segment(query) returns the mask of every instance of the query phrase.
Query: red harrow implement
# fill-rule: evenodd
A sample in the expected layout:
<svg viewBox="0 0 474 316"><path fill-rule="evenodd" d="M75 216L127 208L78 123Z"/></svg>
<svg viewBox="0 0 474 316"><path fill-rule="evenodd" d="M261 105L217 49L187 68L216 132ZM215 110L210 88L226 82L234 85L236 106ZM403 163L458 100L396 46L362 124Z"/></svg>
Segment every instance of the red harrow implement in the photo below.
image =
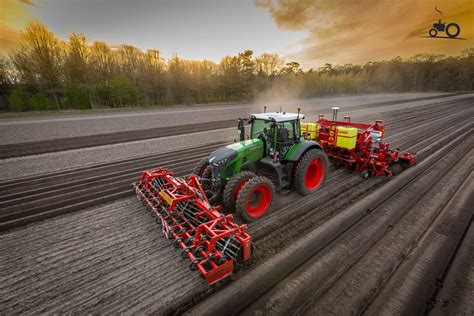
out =
<svg viewBox="0 0 474 316"><path fill-rule="evenodd" d="M213 283L230 275L233 271L234 262L246 261L250 258L251 246L251 238L247 233L245 225L240 226L234 223L232 215L224 215L220 212L221 206L215 207L211 206L196 176L185 178L174 177L172 173L166 169L161 168L156 170L143 172L139 181L133 184L135 188L137 196L150 211L156 222L161 225L164 236L173 241L175 247L181 248L181 255L190 260L190 269L199 271L209 284Z"/></svg>
<svg viewBox="0 0 474 316"><path fill-rule="evenodd" d="M391 167L399 163L405 168L416 163L416 154L411 152L401 153L399 149L390 149L389 144L383 141L385 130L381 120L377 120L372 124L368 124L352 123L349 116L344 117L345 121L337 121L337 112L340 108L333 108L333 120L325 120L324 115L319 115L319 120L315 123L306 123L305 127L307 131L302 130L307 138L308 135L318 141L324 149L327 155L333 162L336 167L343 167L355 170L360 172L363 178L382 175L392 176L392 172ZM313 130L312 134L309 129Z"/></svg>

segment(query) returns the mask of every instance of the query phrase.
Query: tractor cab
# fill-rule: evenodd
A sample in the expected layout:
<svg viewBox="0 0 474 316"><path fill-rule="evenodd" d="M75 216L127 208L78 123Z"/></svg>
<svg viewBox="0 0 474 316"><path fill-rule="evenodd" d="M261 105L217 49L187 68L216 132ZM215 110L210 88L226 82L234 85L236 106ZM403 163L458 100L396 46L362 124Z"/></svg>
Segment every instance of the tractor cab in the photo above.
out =
<svg viewBox="0 0 474 316"><path fill-rule="evenodd" d="M284 157L292 145L293 145L300 140L300 119L304 119L305 115L298 113L274 112L267 112L269 113L255 114L251 114L249 119L250 127L249 139L261 139L264 145L264 151L266 155L275 158ZM241 132L241 138L245 134Z"/></svg>

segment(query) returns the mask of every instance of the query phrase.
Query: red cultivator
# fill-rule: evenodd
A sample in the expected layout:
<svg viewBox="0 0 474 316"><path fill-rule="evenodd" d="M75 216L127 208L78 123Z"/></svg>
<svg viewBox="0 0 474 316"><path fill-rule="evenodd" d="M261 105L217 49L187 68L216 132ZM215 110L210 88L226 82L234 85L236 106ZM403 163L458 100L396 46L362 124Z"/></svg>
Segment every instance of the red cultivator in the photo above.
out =
<svg viewBox="0 0 474 316"><path fill-rule="evenodd" d="M251 238L247 233L245 225L239 226L233 222L233 215L224 215L219 212L221 207L212 207L209 202L196 176L191 176L185 179L173 177L173 173L163 168L143 172L139 181L134 184L137 196L150 210L157 223L161 224L162 230L166 238L172 239L175 246L181 249L182 256L189 258L191 271L198 269L209 285L231 274L234 262L245 261L250 258Z"/></svg>
<svg viewBox="0 0 474 316"><path fill-rule="evenodd" d="M335 165L357 170L361 173L362 178L366 178L370 175L376 176L381 175L392 175L391 167L396 163L400 163L404 167L408 167L416 163L416 159L415 154L410 152L400 153L399 149L390 149L389 144L382 141L385 132L385 128L382 124L382 120L376 120L373 125L367 124L351 123L349 115L344 117L346 121L337 121L337 112L338 108L333 108L333 120L326 120L322 114L316 123L317 129L317 140L323 147L329 158L332 159Z"/></svg>

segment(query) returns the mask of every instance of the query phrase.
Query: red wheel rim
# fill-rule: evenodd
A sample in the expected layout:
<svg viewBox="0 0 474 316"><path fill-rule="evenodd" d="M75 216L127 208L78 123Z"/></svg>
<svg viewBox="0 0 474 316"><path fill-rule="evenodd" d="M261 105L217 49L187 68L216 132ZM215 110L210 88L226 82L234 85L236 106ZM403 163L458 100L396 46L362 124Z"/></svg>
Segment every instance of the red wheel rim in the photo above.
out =
<svg viewBox="0 0 474 316"><path fill-rule="evenodd" d="M314 158L309 164L307 168L304 176L304 180L306 188L310 190L314 190L314 189L318 188L324 179L325 173L325 165L321 158Z"/></svg>
<svg viewBox="0 0 474 316"><path fill-rule="evenodd" d="M266 212L269 207L272 198L272 194L270 188L266 185L259 185L253 189L249 196L247 200L246 207L247 212L250 217L256 218L262 216Z"/></svg>
<svg viewBox="0 0 474 316"><path fill-rule="evenodd" d="M234 190L232 197L234 202L236 201L239 193L241 189L248 181L248 179L242 181L240 181Z"/></svg>

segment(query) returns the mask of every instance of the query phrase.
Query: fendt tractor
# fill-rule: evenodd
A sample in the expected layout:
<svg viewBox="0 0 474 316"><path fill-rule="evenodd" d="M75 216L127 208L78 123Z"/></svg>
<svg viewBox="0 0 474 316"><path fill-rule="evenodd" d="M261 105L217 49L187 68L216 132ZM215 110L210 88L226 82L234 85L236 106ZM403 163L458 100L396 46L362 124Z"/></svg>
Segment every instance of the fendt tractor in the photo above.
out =
<svg viewBox="0 0 474 316"><path fill-rule="evenodd" d="M229 212L236 212L245 221L250 222L261 217L269 210L275 191L282 193L287 193L295 190L302 195L306 195L315 191L323 185L328 169L328 160L321 145L314 140L307 140L301 135L300 122L304 117L298 110L298 114L281 112L264 113L251 115L249 119L239 119L238 130L240 141L217 150L207 157L198 162L193 173L199 176L212 202L222 200L225 210ZM246 123L250 123L250 131L247 135L245 128Z"/></svg>
<svg viewBox="0 0 474 316"><path fill-rule="evenodd" d="M250 222L259 219L270 210L275 192L283 194L295 191L302 195L307 195L317 191L324 183L328 172L329 158L335 165L358 170L365 179L371 175L393 175L389 168L398 161L407 166L415 163L415 155L411 153L400 154L398 150L391 150L387 143L382 142L384 128L378 120L373 125L351 123L349 116L346 123L337 121L337 108L333 108L333 121L327 121L322 114L316 123L301 122L305 117L298 108L298 113L277 112L253 114L248 118L238 120L239 141L219 149L199 161L189 177L176 177L166 168L143 172L139 181L133 184L137 196L150 211L156 222L160 224L165 237L172 240L175 246L180 249L182 257L190 259L190 270L198 270L210 285L232 274L234 264L249 261L251 254L251 238L245 225L235 224L232 213L236 213L243 221Z"/></svg>

